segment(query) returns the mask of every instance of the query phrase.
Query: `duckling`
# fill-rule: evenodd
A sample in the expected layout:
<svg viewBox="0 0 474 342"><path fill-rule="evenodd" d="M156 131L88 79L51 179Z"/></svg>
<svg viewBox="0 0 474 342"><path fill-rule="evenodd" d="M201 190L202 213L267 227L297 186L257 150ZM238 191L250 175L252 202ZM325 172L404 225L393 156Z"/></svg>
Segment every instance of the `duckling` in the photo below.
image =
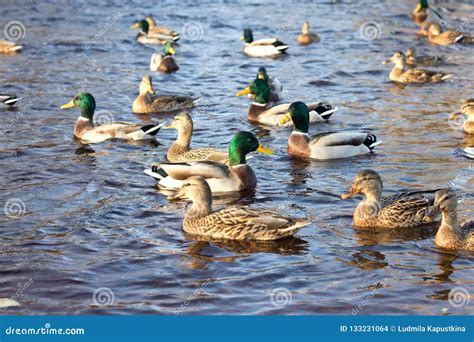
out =
<svg viewBox="0 0 474 342"><path fill-rule="evenodd" d="M428 37L429 42L435 45L439 45L443 46L455 44L459 43L468 44L474 44L474 38L466 34L456 30L456 31L449 30L443 32L441 26L437 24L433 24L429 26Z"/></svg>
<svg viewBox="0 0 474 342"><path fill-rule="evenodd" d="M410 67L423 66L434 66L442 64L445 62L445 57L441 56L428 56L430 55L422 56L418 56L415 47L411 47L407 49L406 54L406 62Z"/></svg>
<svg viewBox="0 0 474 342"><path fill-rule="evenodd" d="M198 102L189 96L173 95L169 95L151 96L156 94L153 88L152 80L150 75L145 75L142 79L140 84L138 97L134 101L132 105L132 112L139 114L168 113L192 108Z"/></svg>
<svg viewBox="0 0 474 342"><path fill-rule="evenodd" d="M364 199L360 202L354 212L353 219L353 223L357 227L376 230L380 228L395 229L415 227L434 222L438 220L433 210L436 192L440 190L401 192L387 197L381 198L383 186L382 180L379 174L372 170L363 170L356 175L353 181L351 189L340 197L344 200L358 194L364 195Z"/></svg>
<svg viewBox="0 0 474 342"><path fill-rule="evenodd" d="M465 250L474 251L474 221L468 222L461 226L458 222L457 208L458 204L456 192L450 188L438 191L436 194L434 205L441 211L442 215L441 225L435 237L434 242L439 247L452 250Z"/></svg>
<svg viewBox="0 0 474 342"><path fill-rule="evenodd" d="M74 136L82 140L87 143L96 143L111 139L140 140L153 140L160 128L165 124L152 124L144 126L125 122L115 122L94 127L93 118L96 106L94 97L89 93L80 93L74 97L74 99L59 108L64 109L77 107L81 110L81 115L77 120L74 129Z"/></svg>
<svg viewBox="0 0 474 342"><path fill-rule="evenodd" d="M9 41L5 40L0 40L0 53L7 54L14 54L18 53L22 51L23 46L19 45L14 42Z"/></svg>
<svg viewBox="0 0 474 342"><path fill-rule="evenodd" d="M212 198L211 189L207 181L202 177L198 176L192 177L184 181L180 191L175 197L184 197L190 199L192 203L191 207L187 210L183 222L183 229L186 233L206 238L217 239L244 240L242 241L260 240L264 241L275 240L291 236L311 222L306 220L302 220L281 216L271 212L252 209L242 206L232 206L217 211L213 211L212 206Z"/></svg>
<svg viewBox="0 0 474 342"><path fill-rule="evenodd" d="M455 113L449 118L454 119L458 116L465 116L468 118L464 121L463 126L463 128L464 132L470 134L474 134L474 99L466 99L462 101L460 112L456 113Z"/></svg>
<svg viewBox="0 0 474 342"><path fill-rule="evenodd" d="M249 122L275 126L280 125L279 121L286 113L291 103L286 103L273 106L269 105L270 93L270 87L267 81L263 79L255 79L248 87L236 94L237 97L251 93L255 96L255 100L250 106L247 115ZM337 107L326 103L319 102L309 103L308 106L310 110L310 123L327 121L337 109ZM292 124L288 122L284 126L289 126Z"/></svg>
<svg viewBox="0 0 474 342"><path fill-rule="evenodd" d="M167 42L171 42L176 41L180 37L172 37L158 33L154 33L149 31L149 23L144 19L136 22L131 28L134 29L138 28L142 30L136 35L136 41L142 44L164 44Z"/></svg>
<svg viewBox="0 0 474 342"><path fill-rule="evenodd" d="M406 58L404 54L400 51L398 51L389 59L383 62L383 64L394 63L395 65L389 75L391 81L402 83L436 83L444 81L452 77L454 75L446 73L414 68L406 71Z"/></svg>
<svg viewBox="0 0 474 342"><path fill-rule="evenodd" d="M262 39L255 41L253 39L253 32L249 29L245 29L244 34L241 38L241 40L245 41L243 52L247 55L251 57L276 57L280 56L285 53L289 46L275 38L267 39Z"/></svg>
<svg viewBox="0 0 474 342"><path fill-rule="evenodd" d="M308 21L305 21L302 28L302 32L297 38L297 42L301 45L308 45L314 43L320 42L320 38L317 34L313 33L310 32L310 27Z"/></svg>
<svg viewBox="0 0 474 342"><path fill-rule="evenodd" d="M428 34L427 30L431 24L440 22L444 20L440 14L435 10L429 7L428 0L420 0L416 7L412 12L412 20L421 28L416 34L423 36L427 36Z"/></svg>
<svg viewBox="0 0 474 342"><path fill-rule="evenodd" d="M162 35L166 37L166 41L170 41L170 42L179 40L180 39L180 35L175 31L163 26L158 27L154 19L151 15L150 15L145 18L145 19L149 25L149 32L153 34L158 34Z"/></svg>
<svg viewBox="0 0 474 342"><path fill-rule="evenodd" d="M370 153L376 145L380 144L375 135L361 132L328 132L320 133L310 138L308 134L309 128L309 108L302 102L295 102L290 105L287 113L278 123L282 125L288 122L292 121L294 125L294 129L288 140L288 152L290 155L302 158L310 158L320 160L326 160L352 157L363 154Z"/></svg>
<svg viewBox="0 0 474 342"><path fill-rule="evenodd" d="M175 51L170 42L164 44L162 51L162 54L154 53L151 58L150 65L150 71L158 71L168 73L170 73L178 70L179 68L178 66L172 57L175 53Z"/></svg>
<svg viewBox="0 0 474 342"><path fill-rule="evenodd" d="M228 153L222 150L208 147L193 149L190 148L190 144L193 132L193 122L191 117L186 111L175 116L171 125L163 128L170 128L178 130L178 135L177 139L168 150L167 155L168 161L173 163L180 162L186 162L208 160L224 163L228 163Z"/></svg>
<svg viewBox="0 0 474 342"><path fill-rule="evenodd" d="M0 106L13 107L21 98L14 95L4 94L0 94Z"/></svg>

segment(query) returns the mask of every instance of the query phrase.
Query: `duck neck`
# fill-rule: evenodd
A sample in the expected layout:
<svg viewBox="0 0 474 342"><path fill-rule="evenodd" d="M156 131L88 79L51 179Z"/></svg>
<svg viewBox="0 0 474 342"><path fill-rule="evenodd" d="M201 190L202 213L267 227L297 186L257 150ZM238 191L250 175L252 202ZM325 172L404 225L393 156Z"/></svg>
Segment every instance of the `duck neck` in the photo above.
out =
<svg viewBox="0 0 474 342"><path fill-rule="evenodd" d="M441 225L435 237L435 243L442 247L449 247L456 248L461 243L460 238L460 230L457 219L457 214L454 210L454 212L442 212L442 220Z"/></svg>
<svg viewBox="0 0 474 342"><path fill-rule="evenodd" d="M246 164L246 153L242 153L237 147L231 144L229 147L229 160L230 166L235 166L239 165Z"/></svg>
<svg viewBox="0 0 474 342"><path fill-rule="evenodd" d="M359 204L356 209L358 216L364 219L375 217L379 214L381 208L380 205L380 200L381 196L380 192L373 191L364 193L365 197Z"/></svg>
<svg viewBox="0 0 474 342"><path fill-rule="evenodd" d="M176 130L178 130L178 135L177 139L175 143L187 148L189 147L191 140L193 132L193 127L180 127Z"/></svg>
<svg viewBox="0 0 474 342"><path fill-rule="evenodd" d="M197 194L196 193L192 200L192 205L187 214L187 216L189 215L193 217L201 217L209 215L212 211L212 198L211 194L204 191Z"/></svg>
<svg viewBox="0 0 474 342"><path fill-rule="evenodd" d="M405 69L405 62L401 61L398 61L395 65L391 71L390 76L391 79L396 79L404 73Z"/></svg>

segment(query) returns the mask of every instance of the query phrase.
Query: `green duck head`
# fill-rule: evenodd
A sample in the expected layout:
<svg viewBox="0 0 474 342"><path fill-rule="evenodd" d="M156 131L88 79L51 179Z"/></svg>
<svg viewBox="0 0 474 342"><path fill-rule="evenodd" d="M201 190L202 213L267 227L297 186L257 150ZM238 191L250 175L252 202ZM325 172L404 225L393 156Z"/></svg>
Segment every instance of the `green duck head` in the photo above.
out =
<svg viewBox="0 0 474 342"><path fill-rule="evenodd" d="M415 11L420 12L421 10L427 8L425 9L429 8L428 0L419 0L418 6L417 4Z"/></svg>
<svg viewBox="0 0 474 342"><path fill-rule="evenodd" d="M282 125L292 120L294 125L294 131L304 133L308 133L309 127L309 110L305 103L301 102L293 102L289 107L288 111L283 118L279 121L279 125Z"/></svg>
<svg viewBox="0 0 474 342"><path fill-rule="evenodd" d="M163 57L174 55L176 53L173 47L171 42L168 42L163 45L162 54Z"/></svg>
<svg viewBox="0 0 474 342"><path fill-rule="evenodd" d="M244 31L243 35L240 39L244 41L249 44L253 42L253 35L251 30L249 29L244 29Z"/></svg>
<svg viewBox="0 0 474 342"><path fill-rule="evenodd" d="M135 29L139 28L146 34L148 34L149 30L149 24L145 19L138 21L134 23L134 25L130 28Z"/></svg>
<svg viewBox="0 0 474 342"><path fill-rule="evenodd" d="M260 67L258 70L257 78L260 79L264 79L262 80L268 81L269 78L265 67Z"/></svg>
<svg viewBox="0 0 474 342"><path fill-rule="evenodd" d="M79 108L81 112L81 117L91 120L93 116L96 106L94 97L89 93L80 93L74 97L71 101L65 104L60 107L62 109L74 108L75 107Z"/></svg>
<svg viewBox="0 0 474 342"><path fill-rule="evenodd" d="M236 92L236 96L240 96L245 95L250 93L254 95L255 95L255 102L262 104L264 104L268 103L271 92L270 86L269 86L268 82L262 79L255 79L250 85L243 90L237 93Z"/></svg>
<svg viewBox="0 0 474 342"><path fill-rule="evenodd" d="M257 138L253 133L245 131L241 131L233 136L229 145L229 157L230 165L233 166L244 164L246 164L246 155L250 153L255 151L266 154L273 154L273 151L265 147L260 144Z"/></svg>

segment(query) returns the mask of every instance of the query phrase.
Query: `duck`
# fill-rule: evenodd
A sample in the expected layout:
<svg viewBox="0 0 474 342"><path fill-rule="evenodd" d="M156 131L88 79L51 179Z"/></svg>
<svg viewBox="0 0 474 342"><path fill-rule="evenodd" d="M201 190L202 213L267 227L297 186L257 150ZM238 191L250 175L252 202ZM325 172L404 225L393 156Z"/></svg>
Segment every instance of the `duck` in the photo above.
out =
<svg viewBox="0 0 474 342"><path fill-rule="evenodd" d="M169 73L177 71L180 68L172 57L175 53L172 43L168 42L163 45L162 54L155 53L151 56L150 65L150 71L158 71L162 72Z"/></svg>
<svg viewBox="0 0 474 342"><path fill-rule="evenodd" d="M266 39L262 39L255 41L253 39L253 32L249 29L245 29L242 37L241 38L245 43L243 50L245 54L251 57L277 57L283 55L289 47L289 46L275 38Z"/></svg>
<svg viewBox="0 0 474 342"><path fill-rule="evenodd" d="M313 33L310 32L310 27L308 21L304 21L301 33L297 38L297 42L301 45L308 45L314 43L320 42L320 38L317 34Z"/></svg>
<svg viewBox="0 0 474 342"><path fill-rule="evenodd" d="M465 156L471 159L474 159L474 146L470 147L465 147L463 150Z"/></svg>
<svg viewBox="0 0 474 342"><path fill-rule="evenodd" d="M80 93L74 97L71 101L61 106L60 109L79 108L81 113L77 120L74 129L74 136L87 143L97 143L112 139L121 139L137 141L138 140L154 140L157 133L164 124L156 124L142 125L124 122L115 122L98 126L94 126L93 118L96 107L95 98L89 93Z"/></svg>
<svg viewBox="0 0 474 342"><path fill-rule="evenodd" d="M383 64L387 64L391 63L395 64L389 75L391 81L401 83L436 83L444 81L452 77L454 75L442 72L414 68L406 70L406 58L402 51L397 51L391 58L383 62Z"/></svg>
<svg viewBox="0 0 474 342"><path fill-rule="evenodd" d="M309 127L309 110L306 104L302 102L294 102L289 107L288 111L278 124L282 125L288 122L293 122L294 128L288 139L288 153L293 156L301 158L308 158L320 160L327 160L353 157L359 155L370 153L381 141L378 141L375 135L361 132L323 132L311 137L308 135Z"/></svg>
<svg viewBox="0 0 474 342"><path fill-rule="evenodd" d="M136 22L130 27L133 29L142 29L136 36L136 41L142 44L148 45L151 44L151 45L155 44L162 45L168 42L172 42L178 40L180 36L172 37L158 33L150 32L149 29L150 27L148 21L144 19Z"/></svg>
<svg viewBox="0 0 474 342"><path fill-rule="evenodd" d="M438 215L434 214L433 208L435 201L435 193L441 189L422 191L416 191L400 192L393 195L382 198L383 182L379 174L375 171L368 169L357 173L352 183L351 189L340 197L345 200L358 194L362 194L364 198L358 205L355 210L353 216L353 220L354 226L371 230L384 229L396 229L411 228L433 223L439 221Z"/></svg>
<svg viewBox="0 0 474 342"><path fill-rule="evenodd" d="M189 148L193 132L193 122L191 116L186 112L182 112L174 117L172 123L168 126L164 126L165 129L176 129L178 132L178 136L176 140L167 151L167 160L172 163L198 161L208 160L223 163L228 163L228 153L225 151L209 147L205 147L194 149Z"/></svg>
<svg viewBox="0 0 474 342"><path fill-rule="evenodd" d="M428 39L431 44L444 46L449 45L461 43L466 44L474 44L474 38L468 35L457 30L456 31L448 30L443 32L441 26L438 24L433 24L429 26L428 35Z"/></svg>
<svg viewBox="0 0 474 342"><path fill-rule="evenodd" d="M166 41L177 41L181 38L180 37L179 33L168 28L163 26L157 26L155 21L152 15L148 15L145 19L149 25L149 32L154 34L158 34L162 35L166 37Z"/></svg>
<svg viewBox="0 0 474 342"><path fill-rule="evenodd" d="M15 54L21 52L23 48L23 46L7 40L0 40L0 53L5 54Z"/></svg>
<svg viewBox="0 0 474 342"><path fill-rule="evenodd" d="M0 105L6 107L13 107L20 99L21 101L21 97L9 94L1 94L0 92Z"/></svg>
<svg viewBox="0 0 474 342"><path fill-rule="evenodd" d="M274 152L260 144L257 138L253 133L245 131L240 131L233 136L229 144L229 166L213 161L203 161L155 164L150 168L145 169L144 172L158 180L158 188L164 190L177 190L182 187L183 181L192 176L201 176L207 179L213 193L251 192L255 190L257 183L257 179L253 170L246 162L246 156L250 153L256 151L265 154L272 154Z"/></svg>
<svg viewBox="0 0 474 342"><path fill-rule="evenodd" d="M154 114L175 112L193 108L200 99L194 99L190 96L178 95L163 95L155 96L155 92L154 90L151 76L147 74L141 80L139 88L139 94L132 104L132 112L138 114Z"/></svg>
<svg viewBox="0 0 474 342"><path fill-rule="evenodd" d="M435 195L434 207L440 211L442 216L441 224L434 238L434 243L440 248L452 250L463 250L474 251L474 221L467 222L462 225L458 224L458 217L457 210L458 206L457 193L451 188L439 190Z"/></svg>
<svg viewBox="0 0 474 342"><path fill-rule="evenodd" d="M254 123L274 126L283 125L278 123L282 117L283 118L291 103L285 103L273 106L269 105L271 91L267 81L263 79L255 79L249 86L235 94L236 96L240 96L252 93L256 97L249 108L247 115L248 120L252 123ZM318 102L313 103L309 103L308 106L310 110L310 123L327 121L337 109L337 107L326 103ZM291 122L282 126L291 126Z"/></svg>
<svg viewBox="0 0 474 342"><path fill-rule="evenodd" d="M422 66L436 66L444 63L445 61L445 57L441 56L429 56L431 55L418 56L416 49L417 48L411 47L407 49L406 54L406 64L411 67Z"/></svg>
<svg viewBox="0 0 474 342"><path fill-rule="evenodd" d="M292 236L310 222L305 219L296 219L284 216L278 215L272 212L254 209L243 206L232 206L218 210L212 210L212 194L211 189L206 179L200 176L195 176L185 180L178 194L174 197L191 199L192 204L188 209L183 220L183 231L191 235L202 238L247 241L257 240L260 241L267 241L276 240Z"/></svg>
<svg viewBox="0 0 474 342"><path fill-rule="evenodd" d="M275 104L281 101L281 92L283 88L280 82L275 78L271 77L268 75L265 67L259 67L258 72L256 78L265 80L269 85L270 86L270 90L269 103L273 103ZM249 92L248 96L251 100L255 100L255 95Z"/></svg>
<svg viewBox="0 0 474 342"><path fill-rule="evenodd" d="M462 101L461 107L459 112L455 113L450 116L450 119L454 119L459 116L465 116L468 118L464 121L463 125L463 129L465 133L470 134L474 134L474 99L466 99Z"/></svg>
<svg viewBox="0 0 474 342"><path fill-rule="evenodd" d="M431 24L440 22L444 20L440 14L435 10L429 6L428 0L419 0L419 2L412 12L412 19L421 29L416 33L421 36L427 36L428 34L427 30Z"/></svg>

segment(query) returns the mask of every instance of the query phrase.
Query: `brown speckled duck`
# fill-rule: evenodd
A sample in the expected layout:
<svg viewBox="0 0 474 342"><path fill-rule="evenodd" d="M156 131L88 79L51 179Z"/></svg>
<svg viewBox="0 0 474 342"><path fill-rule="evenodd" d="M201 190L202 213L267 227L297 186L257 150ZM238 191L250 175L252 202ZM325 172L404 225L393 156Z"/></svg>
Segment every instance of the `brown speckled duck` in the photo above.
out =
<svg viewBox="0 0 474 342"><path fill-rule="evenodd" d="M305 21L302 28L302 32L297 38L297 42L301 45L308 45L314 43L316 43L320 41L320 37L316 34L310 32L310 28L309 23Z"/></svg>
<svg viewBox="0 0 474 342"><path fill-rule="evenodd" d="M206 238L238 240L242 241L259 240L263 241L274 240L292 236L303 227L310 223L306 220L301 220L280 216L271 212L252 209L242 206L233 206L219 210L213 212L212 205L212 197L211 190L206 180L202 177L192 177L184 181L180 191L175 197L181 198L184 197L191 200L192 204L186 213L183 222L183 228L186 233Z"/></svg>
<svg viewBox="0 0 474 342"><path fill-rule="evenodd" d="M175 116L171 125L163 128L170 128L178 130L178 135L177 139L168 150L167 155L168 161L173 163L180 162L200 161L207 160L220 162L224 163L228 163L228 153L222 150L209 147L205 147L194 149L189 148L193 132L193 122L190 116L186 111Z"/></svg>
<svg viewBox="0 0 474 342"><path fill-rule="evenodd" d="M441 56L433 56L425 55L419 56L417 53L416 49L413 47L411 47L407 49L406 54L406 62L410 67L423 66L435 66L443 64L445 61L445 57Z"/></svg>
<svg viewBox="0 0 474 342"><path fill-rule="evenodd" d="M458 203L455 191L451 189L443 189L436 193L434 206L442 212L442 219L440 227L435 237L434 242L439 247L452 250L465 250L474 251L474 221L468 222L462 225L462 226L458 223L457 210Z"/></svg>
<svg viewBox="0 0 474 342"><path fill-rule="evenodd" d="M189 109L193 107L197 101L188 96L174 95L166 95L154 96L155 93L150 75L145 75L140 82L139 90L139 94L132 104L132 112L139 114L168 113Z"/></svg>
<svg viewBox="0 0 474 342"><path fill-rule="evenodd" d="M464 120L463 127L464 132L470 134L474 134L474 99L464 99L461 105L460 112L452 114L450 119L454 119L459 116L466 116L466 120Z"/></svg>
<svg viewBox="0 0 474 342"><path fill-rule="evenodd" d="M448 30L443 32L441 26L438 24L433 24L429 26L428 37L429 42L435 45L442 45L442 46L455 44L459 43L466 44L470 44L474 43L474 39L466 34L456 30L457 31Z"/></svg>
<svg viewBox="0 0 474 342"><path fill-rule="evenodd" d="M383 186L382 180L379 174L372 170L365 170L358 173L353 180L352 186L348 193L342 195L341 199L347 199L355 195L360 194L364 195L364 199L359 203L353 214L353 220L354 226L362 228L375 230L381 228L394 229L415 227L438 220L435 215L431 215L434 203L435 195L439 189L430 191L419 191L403 192L383 198L381 197Z"/></svg>
<svg viewBox="0 0 474 342"><path fill-rule="evenodd" d="M421 69L413 68L407 70L406 59L405 55L400 51L398 51L389 59L383 62L385 64L393 63L395 65L391 71L389 76L391 81L402 83L436 83L444 81L452 77L454 75L441 72Z"/></svg>

